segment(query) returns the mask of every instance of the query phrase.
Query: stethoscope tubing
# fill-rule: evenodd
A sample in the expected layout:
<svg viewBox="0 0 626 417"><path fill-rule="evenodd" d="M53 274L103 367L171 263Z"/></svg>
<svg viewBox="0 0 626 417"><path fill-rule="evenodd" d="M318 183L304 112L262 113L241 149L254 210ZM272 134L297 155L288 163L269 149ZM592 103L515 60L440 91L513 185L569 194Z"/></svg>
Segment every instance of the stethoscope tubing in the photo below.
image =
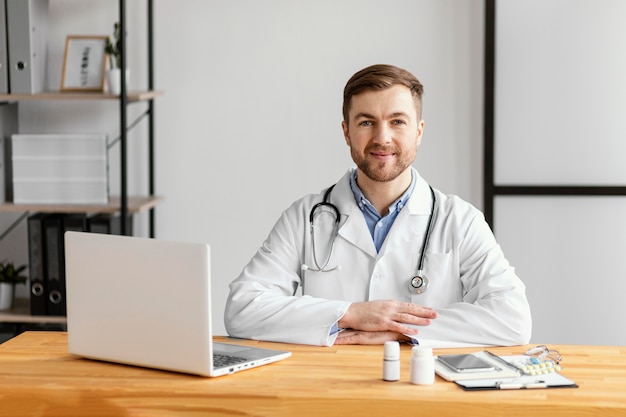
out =
<svg viewBox="0 0 626 417"><path fill-rule="evenodd" d="M432 200L431 207L431 211L429 216L428 225L424 238L422 246L422 250L418 264L418 268L417 275L420 276L423 272L426 250L428 246L430 237L434 224L434 219L435 213L437 209L437 201L434 192L433 187L429 186L430 191Z"/></svg>
<svg viewBox="0 0 626 417"><path fill-rule="evenodd" d="M334 251L336 239L338 232L341 215L336 205L330 202L330 196L332 191L336 184L334 184L326 190L322 201L314 205L311 210L309 216L312 245L313 259L317 269L311 268L305 264L301 265L303 270L309 269L318 272L328 272L342 268L338 266L331 269L326 269L332 258ZM324 263L320 266L316 253L314 216L316 212L320 207L329 207L334 213L335 217L331 239L331 245L329 253ZM435 217L437 209L437 200L433 188L429 185L431 196L431 209L427 227L422 246L416 276L412 277L409 282L409 288L412 293L419 294L425 291L428 286L428 280L423 273L426 252L435 222ZM418 282L417 286L414 284Z"/></svg>
<svg viewBox="0 0 626 417"><path fill-rule="evenodd" d="M329 199L332 191L336 184L331 185L325 193L322 201L314 205L310 212L309 218L310 224L310 229L312 244L313 259L317 269L313 269L304 264L301 269L309 269L318 272L329 272L340 268L338 267L330 269L326 269L332 258L334 251L336 239L338 232L340 220L340 212L336 205L332 204ZM315 239L315 230L314 219L316 211L322 207L328 207L334 212L335 218L331 240L331 247L326 260L321 267L317 258Z"/></svg>

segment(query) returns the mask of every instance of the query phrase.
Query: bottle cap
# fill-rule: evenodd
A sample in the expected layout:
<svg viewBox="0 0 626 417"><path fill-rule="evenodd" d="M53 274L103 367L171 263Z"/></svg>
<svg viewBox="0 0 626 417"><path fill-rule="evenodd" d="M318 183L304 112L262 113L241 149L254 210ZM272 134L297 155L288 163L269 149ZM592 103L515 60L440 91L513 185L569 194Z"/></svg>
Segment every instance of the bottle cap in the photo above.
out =
<svg viewBox="0 0 626 417"><path fill-rule="evenodd" d="M428 347L414 346L412 349L412 356L417 357L432 356L432 348Z"/></svg>
<svg viewBox="0 0 626 417"><path fill-rule="evenodd" d="M395 341L387 341L384 345L384 359L389 360L396 360L400 358L400 349L399 342Z"/></svg>

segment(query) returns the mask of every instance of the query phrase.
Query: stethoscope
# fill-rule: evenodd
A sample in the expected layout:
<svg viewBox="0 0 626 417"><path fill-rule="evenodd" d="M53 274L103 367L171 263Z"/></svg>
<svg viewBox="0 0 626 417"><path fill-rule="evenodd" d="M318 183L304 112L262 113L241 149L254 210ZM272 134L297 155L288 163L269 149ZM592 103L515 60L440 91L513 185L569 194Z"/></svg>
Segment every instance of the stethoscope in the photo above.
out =
<svg viewBox="0 0 626 417"><path fill-rule="evenodd" d="M302 265L302 270L309 270L319 272L329 272L342 269L340 265L333 268L327 269L333 254L335 245L336 238L338 234L340 219L340 212L336 205L330 202L330 195L335 185L331 185L325 193L322 201L314 205L311 210L309 216L312 245L313 259L317 269L312 268L305 264ZM331 239L331 245L329 253L324 263L320 266L317 256L315 241L315 226L314 219L317 211L325 207L330 209L334 216L334 221ZM425 275L423 270L426 251L431 233L434 225L434 215L437 209L437 202L433 188L429 186L432 199L431 210L426 231L423 242L416 275L410 278L408 286L410 293L415 294L422 294L429 287L429 280Z"/></svg>

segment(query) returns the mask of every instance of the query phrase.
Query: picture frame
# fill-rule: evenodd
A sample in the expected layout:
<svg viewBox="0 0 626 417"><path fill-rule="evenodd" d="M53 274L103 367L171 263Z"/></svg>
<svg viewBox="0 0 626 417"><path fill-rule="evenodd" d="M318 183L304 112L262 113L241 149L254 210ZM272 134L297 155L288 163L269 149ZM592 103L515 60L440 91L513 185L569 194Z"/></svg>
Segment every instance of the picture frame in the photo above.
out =
<svg viewBox="0 0 626 417"><path fill-rule="evenodd" d="M61 86L61 91L69 91L100 92L104 90L105 74L107 59L105 52L105 48L107 37L106 35L68 35L66 39L64 59Z"/></svg>

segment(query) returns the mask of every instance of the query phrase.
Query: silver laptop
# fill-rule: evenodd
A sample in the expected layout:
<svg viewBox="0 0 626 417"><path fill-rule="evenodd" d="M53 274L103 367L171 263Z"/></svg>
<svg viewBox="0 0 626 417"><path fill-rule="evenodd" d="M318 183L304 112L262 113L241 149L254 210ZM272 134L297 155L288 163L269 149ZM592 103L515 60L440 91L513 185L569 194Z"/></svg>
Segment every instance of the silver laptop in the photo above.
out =
<svg viewBox="0 0 626 417"><path fill-rule="evenodd" d="M291 356L291 352L250 347L228 343L212 342L211 309L210 249L208 244L164 241L155 239L66 231L65 238L68 352L88 358L206 376L219 376L271 363Z"/></svg>

